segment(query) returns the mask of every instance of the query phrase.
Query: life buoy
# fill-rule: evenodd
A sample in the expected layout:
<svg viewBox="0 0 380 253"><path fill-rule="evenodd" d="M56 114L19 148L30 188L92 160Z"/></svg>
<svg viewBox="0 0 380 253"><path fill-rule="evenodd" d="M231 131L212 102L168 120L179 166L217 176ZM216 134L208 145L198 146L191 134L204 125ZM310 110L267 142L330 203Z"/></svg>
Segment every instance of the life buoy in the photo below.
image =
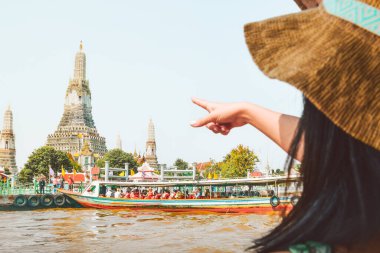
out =
<svg viewBox="0 0 380 253"><path fill-rule="evenodd" d="M54 203L54 199L53 195L49 194L46 194L42 196L40 200L42 206L49 207Z"/></svg>
<svg viewBox="0 0 380 253"><path fill-rule="evenodd" d="M28 201L27 202L27 197L24 195L18 195L14 200L14 205L17 207L22 207L26 206Z"/></svg>
<svg viewBox="0 0 380 253"><path fill-rule="evenodd" d="M276 196L272 196L270 199L270 203L272 207L277 207L280 203L280 199Z"/></svg>
<svg viewBox="0 0 380 253"><path fill-rule="evenodd" d="M65 203L65 196L61 194L58 195L57 194L54 198L54 201L55 205L60 207L64 205Z"/></svg>
<svg viewBox="0 0 380 253"><path fill-rule="evenodd" d="M40 203L40 197L35 195L31 195L33 196L29 196L28 199L28 206L31 207L37 207Z"/></svg>
<svg viewBox="0 0 380 253"><path fill-rule="evenodd" d="M292 205L293 206L294 206L298 203L299 197L297 196L292 196L290 200L290 201Z"/></svg>

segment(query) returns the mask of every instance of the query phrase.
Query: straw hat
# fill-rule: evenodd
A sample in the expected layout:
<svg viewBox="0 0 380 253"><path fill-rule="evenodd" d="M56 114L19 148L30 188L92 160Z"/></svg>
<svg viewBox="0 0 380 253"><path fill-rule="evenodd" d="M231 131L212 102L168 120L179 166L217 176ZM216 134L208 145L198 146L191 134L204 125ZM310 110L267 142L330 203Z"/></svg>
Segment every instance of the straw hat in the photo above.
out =
<svg viewBox="0 0 380 253"><path fill-rule="evenodd" d="M289 83L302 91L307 98L336 125L355 138L380 151L380 1L374 0L325 0L319 7L297 13L260 22L250 23L245 26L246 42L254 60L262 71L271 78L275 78Z"/></svg>

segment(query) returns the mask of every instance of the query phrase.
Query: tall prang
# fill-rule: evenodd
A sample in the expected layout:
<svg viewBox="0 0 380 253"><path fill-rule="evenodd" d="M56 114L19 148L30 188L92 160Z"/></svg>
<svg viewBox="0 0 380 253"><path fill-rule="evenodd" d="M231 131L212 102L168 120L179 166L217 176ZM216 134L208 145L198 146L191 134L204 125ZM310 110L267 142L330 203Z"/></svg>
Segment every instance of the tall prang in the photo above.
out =
<svg viewBox="0 0 380 253"><path fill-rule="evenodd" d="M146 150L145 157L146 161L150 166L154 168L158 168L158 164L156 152L155 130L155 128L152 119L150 119L148 126L148 138L146 144Z"/></svg>
<svg viewBox="0 0 380 253"><path fill-rule="evenodd" d="M4 114L3 129L0 133L0 168L9 169L11 172L13 169L17 169L15 156L16 158L15 136L13 130L13 114L10 105L5 112Z"/></svg>
<svg viewBox="0 0 380 253"><path fill-rule="evenodd" d="M95 126L92 114L91 98L91 94L89 86L89 82L86 78L86 56L83 50L83 45L81 40L79 51L76 54L75 59L74 76L69 82L65 97L64 112L57 129L54 133L48 136L46 145L65 152L71 153L74 157L78 157L82 149L83 144L87 142L92 152L101 157L107 152L106 143L105 138L100 136Z"/></svg>

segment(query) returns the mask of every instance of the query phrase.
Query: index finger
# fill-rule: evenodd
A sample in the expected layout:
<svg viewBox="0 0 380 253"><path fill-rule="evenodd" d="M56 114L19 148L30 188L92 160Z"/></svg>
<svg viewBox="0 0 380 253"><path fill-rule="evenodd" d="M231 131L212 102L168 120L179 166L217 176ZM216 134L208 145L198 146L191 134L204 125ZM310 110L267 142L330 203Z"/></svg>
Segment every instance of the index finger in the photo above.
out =
<svg viewBox="0 0 380 253"><path fill-rule="evenodd" d="M193 103L201 107L209 112L210 112L209 106L209 102L208 101L193 97L192 100Z"/></svg>

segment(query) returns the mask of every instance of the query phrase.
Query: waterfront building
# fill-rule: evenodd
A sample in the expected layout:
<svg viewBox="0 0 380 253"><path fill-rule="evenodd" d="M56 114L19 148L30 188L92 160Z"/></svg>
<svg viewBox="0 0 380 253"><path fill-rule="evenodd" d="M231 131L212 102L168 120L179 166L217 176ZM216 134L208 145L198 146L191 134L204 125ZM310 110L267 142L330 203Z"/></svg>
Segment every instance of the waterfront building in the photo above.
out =
<svg viewBox="0 0 380 253"><path fill-rule="evenodd" d="M4 171L6 169L13 173L17 170L16 161L16 157L15 136L13 130L13 114L9 105L4 114L3 128L0 134L0 170Z"/></svg>
<svg viewBox="0 0 380 253"><path fill-rule="evenodd" d="M146 143L146 147L145 160L152 168L158 168L158 162L156 154L156 149L155 132L155 128L152 119L150 119L148 126L148 138Z"/></svg>
<svg viewBox="0 0 380 253"><path fill-rule="evenodd" d="M89 149L95 154L102 157L107 151L105 138L99 135L94 122L92 114L91 97L91 93L88 80L86 78L86 56L83 50L83 45L81 41L79 50L75 57L74 77L69 80L69 84L65 96L64 112L56 131L48 136L46 145L62 151L70 153L73 155L81 152L84 143L88 143Z"/></svg>

